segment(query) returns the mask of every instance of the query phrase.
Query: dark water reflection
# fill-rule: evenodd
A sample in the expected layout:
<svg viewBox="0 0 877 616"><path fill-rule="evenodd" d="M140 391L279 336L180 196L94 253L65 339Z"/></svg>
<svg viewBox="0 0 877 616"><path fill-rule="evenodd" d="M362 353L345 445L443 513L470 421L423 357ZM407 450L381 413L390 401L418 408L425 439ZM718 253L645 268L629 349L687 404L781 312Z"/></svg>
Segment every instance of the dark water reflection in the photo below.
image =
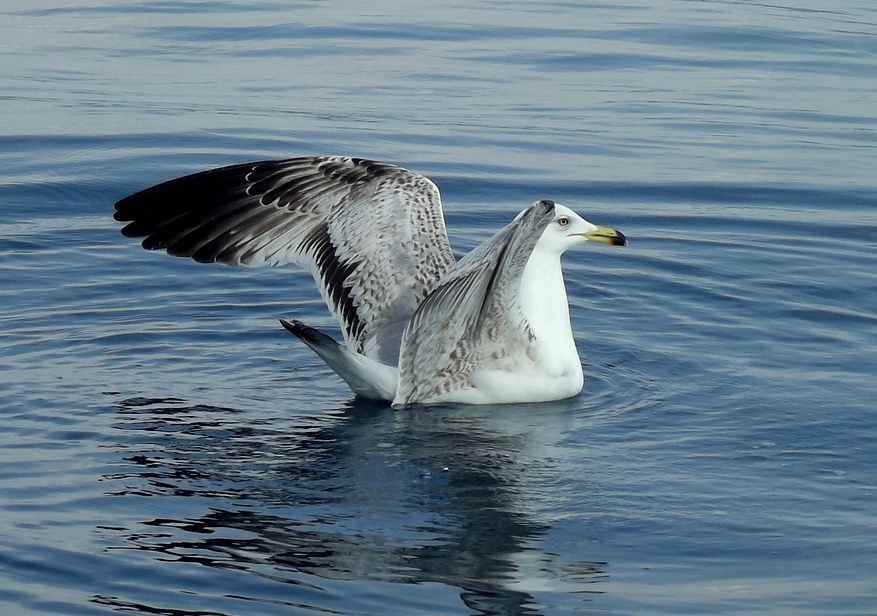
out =
<svg viewBox="0 0 877 616"><path fill-rule="evenodd" d="M537 544L551 524L550 505L559 498L551 448L574 401L539 407L538 433L530 407L487 407L463 414L450 407L396 412L385 406L358 400L333 411L284 419L265 417L257 420L234 409L189 405L177 399L128 399L118 405L119 428L124 434L122 453L128 469L107 477L113 496L130 497L209 499L200 516L146 519L137 528L115 529L127 544L122 549L143 550L159 560L202 565L256 575L275 582L320 587L320 580L377 580L397 584L437 583L459 589L459 598L477 614L535 614L541 612L530 590L548 583L574 584L583 598L601 591L599 582L607 578L605 562L557 562L561 557L538 550Z"/></svg>

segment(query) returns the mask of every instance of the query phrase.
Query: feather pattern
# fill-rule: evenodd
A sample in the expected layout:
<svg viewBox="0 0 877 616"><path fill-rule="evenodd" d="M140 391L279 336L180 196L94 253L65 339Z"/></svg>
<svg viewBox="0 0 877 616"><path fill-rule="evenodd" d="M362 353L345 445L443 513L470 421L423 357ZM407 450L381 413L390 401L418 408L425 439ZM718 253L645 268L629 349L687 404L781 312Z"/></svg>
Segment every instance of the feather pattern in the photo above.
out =
<svg viewBox="0 0 877 616"><path fill-rule="evenodd" d="M562 252L586 240L625 245L623 233L593 225L566 207L547 200L538 201L456 263L448 241L438 189L429 179L398 167L368 159L337 157L302 157L229 166L174 179L139 192L116 203L115 219L128 223L121 231L127 236L142 238L142 247L204 262L254 266L305 265L311 272L326 303L340 321L345 345L297 320L280 323L312 349L359 395L392 401L394 406L451 402L490 403L547 401L572 396L581 391L584 376L572 333L560 259Z"/></svg>
<svg viewBox="0 0 877 616"><path fill-rule="evenodd" d="M493 368L502 369L514 364L522 371L535 360L530 353L533 334L524 314L520 298L520 280L531 253L546 227L554 217L555 204L547 199L534 204L491 238L468 254L444 277L417 310L405 331L400 360L400 374L397 400L407 404L418 400L438 398L449 393L473 387L471 380L473 371Z"/></svg>
<svg viewBox="0 0 877 616"><path fill-rule="evenodd" d="M116 204L115 219L129 223L121 231L128 237L143 237L142 246L150 250L166 250L168 254L230 265L273 266L296 263L309 267L327 304L340 321L349 349L387 365L396 365L402 331L419 304L454 262L446 232L438 189L429 179L393 165L349 157L301 157L278 161L265 161L229 166L171 180L129 196ZM403 244L406 251L389 250Z"/></svg>

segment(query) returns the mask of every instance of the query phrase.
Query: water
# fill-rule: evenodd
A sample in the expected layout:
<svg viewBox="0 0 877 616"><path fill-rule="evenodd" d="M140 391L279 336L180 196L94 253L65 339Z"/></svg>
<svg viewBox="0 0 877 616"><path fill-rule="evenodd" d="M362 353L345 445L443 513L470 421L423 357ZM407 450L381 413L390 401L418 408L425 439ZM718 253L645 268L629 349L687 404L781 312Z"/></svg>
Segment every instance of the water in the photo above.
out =
<svg viewBox="0 0 877 616"><path fill-rule="evenodd" d="M0 368L0 611L5 614L269 615L274 614L877 614L877 415L877 268L874 164L877 147L877 8L864 1L770 3L648 0L638 3L367 3L191 2L46 2L4 3L0 34ZM583 395L550 405L402 411L356 401L318 359L279 327L278 316L334 327L308 277L296 272L203 266L143 251L110 219L113 201L156 182L220 164L315 153L363 155L426 172L442 187L454 247L465 252L535 199L552 198L628 235L629 247L587 246L565 258L573 321L588 378Z"/></svg>

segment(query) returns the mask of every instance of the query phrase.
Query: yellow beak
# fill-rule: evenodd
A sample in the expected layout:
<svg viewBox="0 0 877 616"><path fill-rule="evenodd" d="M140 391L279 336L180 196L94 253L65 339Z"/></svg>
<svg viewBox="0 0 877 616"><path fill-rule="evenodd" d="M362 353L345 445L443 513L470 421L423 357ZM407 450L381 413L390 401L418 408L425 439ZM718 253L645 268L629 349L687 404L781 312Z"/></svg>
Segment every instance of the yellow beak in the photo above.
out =
<svg viewBox="0 0 877 616"><path fill-rule="evenodd" d="M627 240L624 234L612 228L598 226L595 230L583 233L582 235L586 240L606 243L611 245L622 246L627 245Z"/></svg>

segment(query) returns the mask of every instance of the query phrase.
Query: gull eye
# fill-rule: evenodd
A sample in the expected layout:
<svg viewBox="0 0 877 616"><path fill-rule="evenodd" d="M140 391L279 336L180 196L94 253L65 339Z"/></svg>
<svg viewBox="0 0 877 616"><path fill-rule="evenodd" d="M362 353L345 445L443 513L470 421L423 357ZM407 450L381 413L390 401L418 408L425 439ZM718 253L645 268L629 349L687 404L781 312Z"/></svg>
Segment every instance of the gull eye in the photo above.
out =
<svg viewBox="0 0 877 616"><path fill-rule="evenodd" d="M570 223L570 219L565 216L561 216L563 217L559 217L556 221L558 225L562 228L567 227Z"/></svg>

